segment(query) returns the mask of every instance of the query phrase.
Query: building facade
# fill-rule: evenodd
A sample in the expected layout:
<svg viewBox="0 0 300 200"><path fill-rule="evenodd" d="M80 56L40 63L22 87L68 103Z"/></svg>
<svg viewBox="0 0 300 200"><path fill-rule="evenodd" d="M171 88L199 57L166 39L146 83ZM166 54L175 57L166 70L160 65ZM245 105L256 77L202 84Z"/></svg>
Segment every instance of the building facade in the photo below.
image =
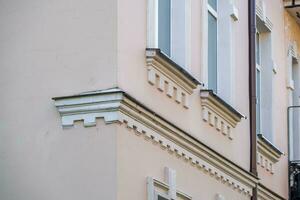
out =
<svg viewBox="0 0 300 200"><path fill-rule="evenodd" d="M297 162L300 158L300 109L294 106L300 105L300 49L300 1L286 0L155 0L85 0L35 0L23 1L11 0L0 4L1 43L0 76L1 105L0 118L0 199L7 200L66 200L124 199L129 200L274 200L297 199Z"/></svg>

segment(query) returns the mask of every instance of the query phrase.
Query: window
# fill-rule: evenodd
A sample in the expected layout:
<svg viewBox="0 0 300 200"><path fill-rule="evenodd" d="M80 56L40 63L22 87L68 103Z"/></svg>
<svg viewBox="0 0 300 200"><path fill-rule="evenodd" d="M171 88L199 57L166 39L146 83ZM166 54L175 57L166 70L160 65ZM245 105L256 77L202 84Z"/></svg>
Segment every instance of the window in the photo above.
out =
<svg viewBox="0 0 300 200"><path fill-rule="evenodd" d="M272 46L272 37L271 30L267 27L265 23L261 22L260 18L258 16L257 19L256 45L256 130L257 134L262 134L265 138L271 142L273 141L274 130L273 129L273 78L274 74L273 69Z"/></svg>
<svg viewBox="0 0 300 200"><path fill-rule="evenodd" d="M260 66L261 64L261 54L260 39L260 35L258 31L256 33L256 64Z"/></svg>
<svg viewBox="0 0 300 200"><path fill-rule="evenodd" d="M157 200L172 200L168 197L164 196L160 194L157 195Z"/></svg>
<svg viewBox="0 0 300 200"><path fill-rule="evenodd" d="M217 12L217 0L209 0L207 5L208 9L208 88L211 89L216 93L217 93L217 27L218 29L217 20L218 19Z"/></svg>
<svg viewBox="0 0 300 200"><path fill-rule="evenodd" d="M163 53L169 57L176 63L186 69L189 67L190 53L190 13L191 15L190 2L192 0L148 0L148 41L147 48L159 48Z"/></svg>
<svg viewBox="0 0 300 200"><path fill-rule="evenodd" d="M205 74L204 80L206 80L207 88L211 90L220 97L228 103L232 105L234 102L233 96L235 84L234 83L234 56L235 52L233 48L234 44L234 22L238 20L237 8L233 5L231 1L227 0L222 1L216 0L207 0L207 10L205 11L207 18L205 18L207 27L203 27L207 30L205 34L207 34L204 38L204 44L208 46L204 48L208 49L207 50L206 61L207 59L207 67Z"/></svg>
<svg viewBox="0 0 300 200"><path fill-rule="evenodd" d="M289 95L289 106L291 106L296 105L294 106L300 105L300 66L298 54L298 50L297 52L298 47L297 43L294 41L289 45L288 52L288 56L287 61L288 59L287 75L288 73L287 82L287 87ZM291 110L289 118L290 118L289 125L291 127L289 136L290 148L290 159L293 160L300 160L300 142L299 144L300 138L300 109L296 108Z"/></svg>
<svg viewBox="0 0 300 200"><path fill-rule="evenodd" d="M259 38L259 34L257 31L256 36L256 133L259 134L261 133L261 56L260 51L261 53Z"/></svg>
<svg viewBox="0 0 300 200"><path fill-rule="evenodd" d="M159 0L158 11L158 46L161 50L163 52L170 57L171 55L171 0Z"/></svg>
<svg viewBox="0 0 300 200"><path fill-rule="evenodd" d="M293 155L295 160L299 160L300 158L300 142L299 144L300 138L300 110L298 109L294 109L293 112L293 120L292 125L293 123L293 129L292 133L293 137ZM300 98L300 82L299 77L300 73L299 68L299 64L297 59L293 58L292 65L292 80L294 84L294 89L292 92L292 100L293 104L291 105L300 105L299 96Z"/></svg>

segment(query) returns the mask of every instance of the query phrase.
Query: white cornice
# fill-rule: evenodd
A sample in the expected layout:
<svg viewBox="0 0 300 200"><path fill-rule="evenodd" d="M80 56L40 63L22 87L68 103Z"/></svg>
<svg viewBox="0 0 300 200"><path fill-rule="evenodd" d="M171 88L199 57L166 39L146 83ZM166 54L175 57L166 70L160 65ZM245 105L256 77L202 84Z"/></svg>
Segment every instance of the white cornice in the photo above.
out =
<svg viewBox="0 0 300 200"><path fill-rule="evenodd" d="M93 92L84 93L77 95L65 97L60 97L52 98L55 100L55 104L61 116L62 120L62 126L65 128L73 126L75 121L83 121L85 127L96 125L96 118L104 118L106 123L110 123L113 122L118 121L119 116L117 111L118 111L120 107L120 103L123 98L122 92L118 89L109 89L109 90Z"/></svg>
<svg viewBox="0 0 300 200"><path fill-rule="evenodd" d="M213 93L212 91L208 90L201 90L200 95L201 99L202 113L202 117L204 121L208 123L213 127L215 127L217 131L220 131L223 135L228 137L229 139L233 139L232 130L241 120L243 116L236 111L230 106L214 94Z"/></svg>
<svg viewBox="0 0 300 200"><path fill-rule="evenodd" d="M266 32L268 31L271 32L273 27L273 24L269 18L267 17L266 10L265 2L262 0L258 1L256 1L256 16L257 16L259 20L257 26L261 26L261 31Z"/></svg>
<svg viewBox="0 0 300 200"><path fill-rule="evenodd" d="M166 94L170 99L174 99L177 103L182 105L185 108L189 108L189 100L194 91L200 83L189 74L182 68L175 63L158 49L146 49L146 59L148 74L148 83L157 88L161 92Z"/></svg>
<svg viewBox="0 0 300 200"><path fill-rule="evenodd" d="M275 165L279 160L281 157L282 154L284 154L274 147L270 145L271 144L261 137L258 137L257 142L257 164L264 168L272 174L276 173L274 168L276 167Z"/></svg>
<svg viewBox="0 0 300 200"><path fill-rule="evenodd" d="M62 118L62 123L63 127L71 127L75 121L83 121L85 126L96 126L96 118L104 118L106 123L119 122L117 123L131 129L139 136L159 146L163 149L178 157L182 157L182 160L194 166L201 171L209 175L224 184L248 196L252 196L252 190L258 182L257 178L251 175L239 167L212 150L192 137L187 133L179 129L143 106L125 93L118 89L105 90L80 94L72 96L53 98L60 114Z"/></svg>

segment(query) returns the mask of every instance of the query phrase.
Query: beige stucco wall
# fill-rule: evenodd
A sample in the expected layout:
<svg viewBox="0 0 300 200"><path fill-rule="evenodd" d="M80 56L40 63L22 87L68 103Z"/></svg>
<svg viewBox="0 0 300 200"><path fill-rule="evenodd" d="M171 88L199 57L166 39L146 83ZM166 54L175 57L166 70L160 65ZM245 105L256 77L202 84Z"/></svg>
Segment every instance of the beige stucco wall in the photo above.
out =
<svg viewBox="0 0 300 200"><path fill-rule="evenodd" d="M118 85L124 90L148 107L179 127L183 129L214 149L244 168L248 170L250 165L249 118L248 89L248 39L248 31L247 21L248 23L247 5L242 1L237 1L236 5L239 10L239 20L235 24L234 38L236 39L235 44L238 50L234 56L234 60L236 65L235 82L235 103L234 107L240 112L248 117L248 119L242 119L242 122L233 130L234 140L230 140L202 121L201 106L199 95L199 88L195 91L190 100L190 109L186 110L147 82L147 69L146 65L145 52L147 37L147 0L130 0L128 1L119 1L118 8L118 53L118 66L120 67L118 71ZM202 45L201 41L202 33L202 1L191 1L192 6L191 27L192 38L191 67L190 73L196 78L201 81L202 60L201 53ZM131 8L134 4L134 9Z"/></svg>
<svg viewBox="0 0 300 200"><path fill-rule="evenodd" d="M43 127L32 129L28 129L25 125L21 131L18 126L2 133L1 138L1 156L0 167L1 171L0 190L0 197L4 200L8 199L13 200L25 199L26 200L39 199L52 200L56 199L60 200L71 199L77 200L88 199L92 200L105 199L116 199L117 194L116 187L117 183L116 156L116 125L105 125L103 121L99 119L97 127L85 129L80 122L75 127L68 130L61 130L59 119L57 115L57 121L53 121L51 128L49 127ZM54 116L58 113L52 113Z"/></svg>
<svg viewBox="0 0 300 200"><path fill-rule="evenodd" d="M211 200L216 199L216 195L220 194L226 198L224 199L237 200L246 200L251 198L241 193L229 186L217 180L204 171L199 169L183 159L182 157L178 158L175 154L171 154L166 151L161 149L159 145L155 144L150 140L145 140L143 136L138 136L133 130L127 129L124 125L120 125L118 128L117 144L118 143L117 157L118 163L118 199L147 200L147 191L146 178L151 177L163 181L165 180L164 168L168 167L176 170L176 179L177 189L192 197L192 199L209 199Z"/></svg>
<svg viewBox="0 0 300 200"><path fill-rule="evenodd" d="M0 117L0 199L7 200L27 200L42 199L46 200L85 199L115 199L116 172L115 147L115 129L114 125L106 126L102 123L96 128L85 129L80 126L69 130L62 130L60 117L51 98L55 96L67 95L96 89L112 87L116 85L116 56L117 42L116 38L117 22L116 18L117 14L116 0L90 0L86 1L78 0L56 0L52 1L42 0L37 1L33 0L25 1L9 0L11 1L1 1L0 12L1 31L0 36L1 45L0 50L0 102L1 106Z"/></svg>

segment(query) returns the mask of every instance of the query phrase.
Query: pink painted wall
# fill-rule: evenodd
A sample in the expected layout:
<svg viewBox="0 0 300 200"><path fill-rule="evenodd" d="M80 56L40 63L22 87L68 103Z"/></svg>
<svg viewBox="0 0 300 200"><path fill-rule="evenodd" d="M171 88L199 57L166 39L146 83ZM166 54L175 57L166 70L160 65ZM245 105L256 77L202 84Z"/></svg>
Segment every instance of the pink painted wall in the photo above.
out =
<svg viewBox="0 0 300 200"><path fill-rule="evenodd" d="M199 87L193 94L190 101L190 109L186 110L147 82L147 71L145 55L147 36L147 1L133 0L127 1L119 1L118 8L118 54L118 84L124 90L158 114L186 131L245 169L249 170L250 161L249 121L248 84L248 39L248 24L247 4L241 1L237 1L236 5L239 10L239 20L235 24L236 31L234 33L235 43L238 50L234 56L236 66L235 83L235 96L236 102L234 106L238 111L248 117L247 119L242 119L241 123L233 130L234 140L230 140L202 121L201 104L199 94ZM201 56L202 46L202 25L201 17L203 1L192 1L192 31L191 69L190 73L196 78L201 81L202 58Z"/></svg>

